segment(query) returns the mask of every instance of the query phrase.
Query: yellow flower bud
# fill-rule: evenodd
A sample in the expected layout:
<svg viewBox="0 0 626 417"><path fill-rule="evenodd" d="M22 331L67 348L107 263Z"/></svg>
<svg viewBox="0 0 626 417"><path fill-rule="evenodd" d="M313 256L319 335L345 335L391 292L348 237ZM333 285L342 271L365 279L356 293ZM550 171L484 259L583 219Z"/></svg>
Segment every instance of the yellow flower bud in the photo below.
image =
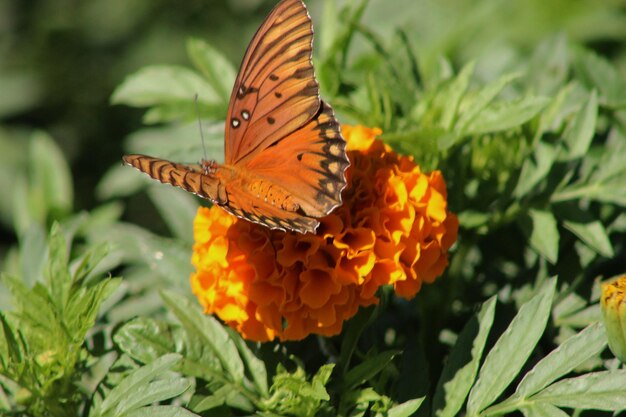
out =
<svg viewBox="0 0 626 417"><path fill-rule="evenodd" d="M626 275L624 275L613 281L602 285L601 307L608 339L609 346L614 355L624 363L626 363L626 281Z"/></svg>

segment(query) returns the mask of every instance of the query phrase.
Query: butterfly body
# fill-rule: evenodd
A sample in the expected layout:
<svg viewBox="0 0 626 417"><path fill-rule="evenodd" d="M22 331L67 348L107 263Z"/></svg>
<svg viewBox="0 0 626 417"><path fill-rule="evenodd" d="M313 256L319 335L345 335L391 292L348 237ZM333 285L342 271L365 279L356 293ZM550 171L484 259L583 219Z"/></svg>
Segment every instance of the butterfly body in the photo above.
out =
<svg viewBox="0 0 626 417"><path fill-rule="evenodd" d="M301 233L314 232L319 224L319 219L341 204L341 191L346 186L345 171L349 165L345 150L345 143L331 107L321 100L311 60L313 30L310 18L302 0L282 0L272 11L256 33L246 52L232 92L226 121L225 142L225 160L223 164L211 161L188 165L142 155L125 155L123 161L162 182L177 186L211 201L238 217L276 229L297 231Z"/></svg>

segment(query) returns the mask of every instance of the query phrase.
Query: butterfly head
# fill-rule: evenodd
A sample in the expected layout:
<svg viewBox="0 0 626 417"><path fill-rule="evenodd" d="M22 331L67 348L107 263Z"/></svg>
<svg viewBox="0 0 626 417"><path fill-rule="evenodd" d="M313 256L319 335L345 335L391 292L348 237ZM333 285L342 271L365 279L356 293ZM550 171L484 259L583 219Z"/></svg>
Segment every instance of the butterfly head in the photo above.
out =
<svg viewBox="0 0 626 417"><path fill-rule="evenodd" d="M216 171L218 166L217 162L213 160L209 160L203 159L200 162L202 169L204 175L210 175L215 174Z"/></svg>

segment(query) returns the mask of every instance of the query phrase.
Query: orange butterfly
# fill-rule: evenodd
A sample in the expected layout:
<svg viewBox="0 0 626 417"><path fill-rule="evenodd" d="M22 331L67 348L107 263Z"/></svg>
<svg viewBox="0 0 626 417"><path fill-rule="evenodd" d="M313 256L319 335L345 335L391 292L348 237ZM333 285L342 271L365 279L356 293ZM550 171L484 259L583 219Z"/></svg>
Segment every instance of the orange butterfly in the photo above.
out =
<svg viewBox="0 0 626 417"><path fill-rule="evenodd" d="M312 56L313 28L306 8L302 0L282 0L272 11L258 30L247 49L231 95L226 123L224 164L203 160L199 164L187 165L142 155L125 155L123 161L162 182L177 186L212 201L234 215L273 229L314 232L319 224L318 219L328 214L341 204L341 192L346 185L345 172L349 164L339 126L331 107L320 99L319 90L311 60Z"/></svg>

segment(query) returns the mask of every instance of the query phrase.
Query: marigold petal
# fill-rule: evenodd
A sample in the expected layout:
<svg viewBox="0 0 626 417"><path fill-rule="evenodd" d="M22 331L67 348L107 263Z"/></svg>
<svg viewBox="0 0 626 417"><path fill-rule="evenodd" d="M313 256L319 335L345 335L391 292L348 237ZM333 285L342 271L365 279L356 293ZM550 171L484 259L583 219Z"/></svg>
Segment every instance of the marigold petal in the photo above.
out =
<svg viewBox="0 0 626 417"><path fill-rule="evenodd" d="M382 285L393 285L398 295L407 298L413 297L425 282L431 282L443 272L448 262L448 251L457 239L458 218L448 210L445 182L439 170L425 175L410 156L399 156L387 145L377 139L381 129L344 126L343 131L351 164L346 173L348 184L342 193L343 205L321 220L317 234L302 234L273 231L230 215L218 207L200 208L194 222L194 248L192 262L197 271L190 276L192 290L208 314L215 314L249 340L266 341L278 338L282 340L299 340L313 333L330 336L340 332L344 322L356 314L358 309L378 302L376 295Z"/></svg>
<svg viewBox="0 0 626 417"><path fill-rule="evenodd" d="M326 304L333 294L337 294L341 290L341 286L333 280L333 278L329 273L329 271L316 269L311 269L302 272L301 279L304 283L300 292L300 297L302 300L303 304L313 308L319 308Z"/></svg>

